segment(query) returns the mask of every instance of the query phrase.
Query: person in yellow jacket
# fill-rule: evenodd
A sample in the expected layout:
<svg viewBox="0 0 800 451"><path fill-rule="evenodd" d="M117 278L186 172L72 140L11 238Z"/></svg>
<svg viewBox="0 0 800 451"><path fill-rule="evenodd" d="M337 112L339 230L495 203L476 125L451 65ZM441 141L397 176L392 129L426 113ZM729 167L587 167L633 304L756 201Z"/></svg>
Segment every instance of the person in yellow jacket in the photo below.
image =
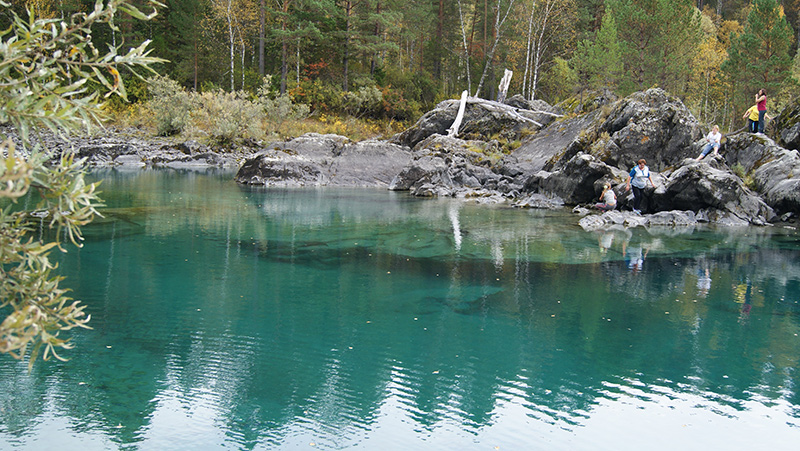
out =
<svg viewBox="0 0 800 451"><path fill-rule="evenodd" d="M743 119L747 119L748 132L753 133L758 133L758 127L759 115L757 105L753 105L747 110L743 116Z"/></svg>

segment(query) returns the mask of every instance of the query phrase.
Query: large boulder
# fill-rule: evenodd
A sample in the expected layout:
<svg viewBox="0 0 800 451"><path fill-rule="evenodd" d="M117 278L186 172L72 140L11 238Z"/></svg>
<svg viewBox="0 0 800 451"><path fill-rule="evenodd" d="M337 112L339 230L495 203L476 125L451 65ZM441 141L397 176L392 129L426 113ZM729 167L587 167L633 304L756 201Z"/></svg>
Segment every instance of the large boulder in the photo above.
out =
<svg viewBox="0 0 800 451"><path fill-rule="evenodd" d="M602 181L615 180L615 173L614 169L590 155L580 153L571 159L561 170L556 172L540 171L530 176L524 186L526 192L533 192L544 193L557 196L568 203L573 204L592 202L598 197L598 187L602 186Z"/></svg>
<svg viewBox="0 0 800 451"><path fill-rule="evenodd" d="M564 100L554 106L560 111L564 111L576 115L588 113L615 102L618 100L617 95L608 89L601 89L599 90L583 90L574 96Z"/></svg>
<svg viewBox="0 0 800 451"><path fill-rule="evenodd" d="M489 190L504 195L522 188L513 183L513 179L496 171L491 167L492 161L486 155L498 151L491 144L477 141L467 141L440 135L432 135L417 145L418 150L414 151L412 161L397 174L389 185L389 189L398 191L407 190L418 196L467 196L466 192L473 192L481 190Z"/></svg>
<svg viewBox="0 0 800 451"><path fill-rule="evenodd" d="M788 106L783 109L780 113L769 125L768 131L776 138L779 145L790 150L796 150L800 149L800 97L793 100Z"/></svg>
<svg viewBox="0 0 800 451"><path fill-rule="evenodd" d="M307 185L316 186L327 185L329 180L326 176L322 166L314 162L293 156L283 157L266 152L246 161L238 171L235 177L236 183L251 185L296 185L303 186Z"/></svg>
<svg viewBox="0 0 800 451"><path fill-rule="evenodd" d="M590 128L597 119L599 112L594 112L574 118L558 120L523 142L521 146L512 152L509 156L505 157L503 163L509 166L513 166L526 173L531 174L538 172L548 167L553 168L553 163L561 160L568 152L573 158L584 145L580 142L586 130Z"/></svg>
<svg viewBox="0 0 800 451"><path fill-rule="evenodd" d="M747 177L752 179L752 188L761 195L765 202L779 214L789 212L800 213L800 155L797 150L783 148L767 137L744 133L728 137L724 158L729 165L740 170Z"/></svg>
<svg viewBox="0 0 800 451"><path fill-rule="evenodd" d="M653 200L657 210L690 210L696 212L709 209L715 209L729 213L745 222L756 224L765 224L775 216L773 211L760 197L745 186L742 180L729 170L717 169L703 162L698 162L688 159L685 164L673 172L667 180L663 192L654 193Z"/></svg>
<svg viewBox="0 0 800 451"><path fill-rule="evenodd" d="M266 150L245 162L239 170L235 178L238 183L258 185L287 185L388 187L393 178L411 161L411 152L406 148L380 141L367 141L352 143L345 137L334 135L307 134L289 141L272 145Z"/></svg>
<svg viewBox="0 0 800 451"><path fill-rule="evenodd" d="M527 130L536 130L544 126L542 121L545 117L549 121L558 114L550 113L551 107L544 111L533 111L496 102L470 97L467 101L463 118L458 133L458 137L463 139L489 141L495 137L500 137L510 141L517 139ZM434 134L447 135L457 116L461 100L447 100L438 104L435 109L423 115L415 125L391 138L390 142L414 148L422 141Z"/></svg>
<svg viewBox="0 0 800 451"><path fill-rule="evenodd" d="M661 89L655 88L642 92L637 92L612 104L607 112L602 109L593 128L585 131L586 143L585 151L599 156L604 163L624 169L631 167L641 158L645 159L652 170L661 171L681 161L694 153L693 145L702 135L700 124L680 100Z"/></svg>
<svg viewBox="0 0 800 451"><path fill-rule="evenodd" d="M636 93L581 116L556 121L525 142L509 156L504 159L504 164L513 165L525 172L529 180L525 185L532 189L544 189L571 202L587 202L590 197L588 191L577 187L597 186L597 180L601 177L609 178L619 183L626 179L626 174L639 158L645 158L651 170L657 172L667 170L678 164L687 157L696 155L698 139L702 136L699 123L681 101L660 89L651 89L644 92ZM594 158L594 167L604 167L599 173L594 169L586 171L584 166L577 164L576 158L585 159L582 155L588 155ZM554 172L557 176L547 176L548 182L543 183L543 175Z"/></svg>

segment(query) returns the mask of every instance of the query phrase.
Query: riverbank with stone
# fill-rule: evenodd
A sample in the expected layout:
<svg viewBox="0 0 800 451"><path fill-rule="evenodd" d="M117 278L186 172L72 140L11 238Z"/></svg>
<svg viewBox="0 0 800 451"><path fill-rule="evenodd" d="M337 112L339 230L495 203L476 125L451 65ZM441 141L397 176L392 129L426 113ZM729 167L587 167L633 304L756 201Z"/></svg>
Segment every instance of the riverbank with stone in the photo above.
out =
<svg viewBox="0 0 800 451"><path fill-rule="evenodd" d="M456 135L450 129L456 117L460 101L448 99L423 116L414 126L388 140L351 141L344 136L311 134L280 142L245 142L225 149L213 148L191 141L147 137L135 131L110 131L100 136L71 138L67 141L51 138L42 141L55 157L70 149L89 166L123 166L183 169L209 167L238 168L235 180L243 185L383 187L420 196L448 196L488 203L502 203L521 208L574 208L584 229L598 229L615 223L630 226L711 223L728 226L761 225L796 222L800 208L800 189L793 173L800 173L800 159L796 147L794 116L783 113L776 118L778 143L767 137L742 132L724 137L719 156L696 160L707 132L679 99L657 88L618 99L606 92L589 97L577 114L539 101L531 103L516 95L503 104L472 98L466 105L464 117ZM646 189L642 217L629 212L633 196L624 189L628 171L640 157L646 159L656 186ZM586 206L595 203L605 182L611 183L619 199L618 211L598 215ZM509 153L508 142L521 143Z"/></svg>

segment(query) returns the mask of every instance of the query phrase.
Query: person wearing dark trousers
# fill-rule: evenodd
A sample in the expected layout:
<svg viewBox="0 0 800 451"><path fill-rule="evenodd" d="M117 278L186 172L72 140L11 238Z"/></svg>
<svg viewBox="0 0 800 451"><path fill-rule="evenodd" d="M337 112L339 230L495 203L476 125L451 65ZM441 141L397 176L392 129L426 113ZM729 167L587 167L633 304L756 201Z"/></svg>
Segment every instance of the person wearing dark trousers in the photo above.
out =
<svg viewBox="0 0 800 451"><path fill-rule="evenodd" d="M747 124L748 132L753 133L757 133L758 131L759 116L757 103L755 104L747 110L743 116L743 119L747 119Z"/></svg>
<svg viewBox="0 0 800 451"><path fill-rule="evenodd" d="M763 134L765 125L766 105L767 96L764 88L761 88L755 96L755 101L757 105L758 113L758 133Z"/></svg>
<svg viewBox="0 0 800 451"><path fill-rule="evenodd" d="M630 191L632 186L634 198L633 205L633 212L637 214L641 214L641 202L644 196L644 189L648 181L650 182L651 186L655 186L650 176L650 172L645 159L640 159L635 167L630 171L628 180L626 186L626 191Z"/></svg>

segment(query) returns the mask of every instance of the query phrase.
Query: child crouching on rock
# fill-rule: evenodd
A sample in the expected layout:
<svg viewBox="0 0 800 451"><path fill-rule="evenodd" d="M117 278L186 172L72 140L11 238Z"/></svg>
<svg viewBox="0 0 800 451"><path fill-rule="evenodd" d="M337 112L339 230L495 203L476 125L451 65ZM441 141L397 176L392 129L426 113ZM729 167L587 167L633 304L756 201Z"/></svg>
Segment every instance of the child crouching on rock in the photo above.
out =
<svg viewBox="0 0 800 451"><path fill-rule="evenodd" d="M615 209L617 203L617 199L615 194L612 188L610 183L606 182L604 185L604 189L599 199L603 202L595 204L595 208L599 209L603 211L609 211Z"/></svg>

